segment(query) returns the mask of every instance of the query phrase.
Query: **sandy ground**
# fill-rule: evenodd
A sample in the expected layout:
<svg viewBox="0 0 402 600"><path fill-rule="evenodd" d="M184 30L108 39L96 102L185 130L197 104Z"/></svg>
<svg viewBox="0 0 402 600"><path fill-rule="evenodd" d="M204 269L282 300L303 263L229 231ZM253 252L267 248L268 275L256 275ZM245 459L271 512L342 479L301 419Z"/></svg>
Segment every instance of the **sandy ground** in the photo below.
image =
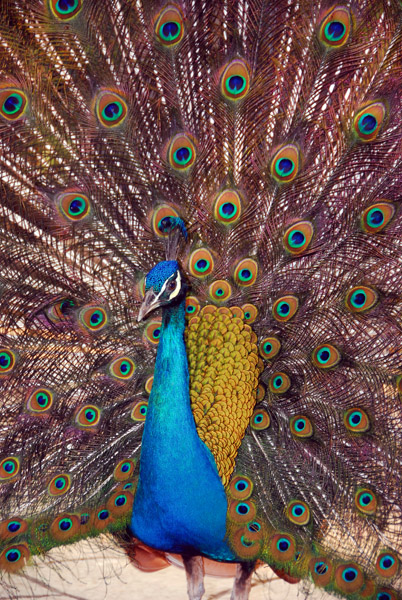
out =
<svg viewBox="0 0 402 600"><path fill-rule="evenodd" d="M1 592L0 600L12 598L28 600L32 599L85 600L187 600L185 573L181 568L175 566L153 573L144 573L129 564L124 553L113 547L101 548L87 542L81 542L71 547L56 549L50 553L46 561L26 568L23 575L13 577L13 583ZM250 600L302 600L307 594L302 585L290 585L281 580L267 567L261 567L254 576ZM232 578L218 578L207 576L205 580L205 594L203 600L229 600L232 583ZM317 589L312 595L309 589L309 598L313 600L331 600L330 596Z"/></svg>

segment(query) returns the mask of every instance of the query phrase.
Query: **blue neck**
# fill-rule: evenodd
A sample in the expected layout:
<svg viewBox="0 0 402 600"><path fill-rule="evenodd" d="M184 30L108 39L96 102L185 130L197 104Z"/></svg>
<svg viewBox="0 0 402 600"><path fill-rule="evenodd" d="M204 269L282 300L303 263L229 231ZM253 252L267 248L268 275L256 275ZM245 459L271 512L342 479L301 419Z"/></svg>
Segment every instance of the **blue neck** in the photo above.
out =
<svg viewBox="0 0 402 600"><path fill-rule="evenodd" d="M134 535L152 547L171 552L204 554L220 560L233 560L234 556L224 541L226 526L227 500L212 454L198 436L190 405L188 364L184 339L185 321L185 306L183 302L178 305L168 307L163 310L162 328L156 361L152 391L150 396L142 443L139 481L134 503L131 527Z"/></svg>

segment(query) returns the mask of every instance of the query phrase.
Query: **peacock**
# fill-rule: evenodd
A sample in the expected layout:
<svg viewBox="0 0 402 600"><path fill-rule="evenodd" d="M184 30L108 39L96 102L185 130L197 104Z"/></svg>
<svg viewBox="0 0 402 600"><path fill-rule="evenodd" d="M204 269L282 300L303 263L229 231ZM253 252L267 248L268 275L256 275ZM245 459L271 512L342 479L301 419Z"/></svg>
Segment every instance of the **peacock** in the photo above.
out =
<svg viewBox="0 0 402 600"><path fill-rule="evenodd" d="M180 555L185 566L190 600L202 599L205 557L224 565L237 564L231 600L247 600L255 566L266 562L287 581L302 581L352 600L398 600L402 590L402 225L400 215L402 180L402 3L395 0L177 0L4 0L0 3L0 570L6 590L30 562L44 558L49 549L107 533L136 560L146 546L157 556Z"/></svg>

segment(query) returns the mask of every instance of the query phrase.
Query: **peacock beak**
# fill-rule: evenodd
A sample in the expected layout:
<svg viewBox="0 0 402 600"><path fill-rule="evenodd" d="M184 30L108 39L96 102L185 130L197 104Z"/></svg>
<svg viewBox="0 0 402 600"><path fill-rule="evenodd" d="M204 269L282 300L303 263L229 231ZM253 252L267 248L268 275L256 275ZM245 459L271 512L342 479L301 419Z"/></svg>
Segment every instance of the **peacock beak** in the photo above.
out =
<svg viewBox="0 0 402 600"><path fill-rule="evenodd" d="M160 303L159 294L156 294L152 288L146 292L144 298L143 303L141 304L137 319L138 322L140 322L151 312L157 308L161 305Z"/></svg>

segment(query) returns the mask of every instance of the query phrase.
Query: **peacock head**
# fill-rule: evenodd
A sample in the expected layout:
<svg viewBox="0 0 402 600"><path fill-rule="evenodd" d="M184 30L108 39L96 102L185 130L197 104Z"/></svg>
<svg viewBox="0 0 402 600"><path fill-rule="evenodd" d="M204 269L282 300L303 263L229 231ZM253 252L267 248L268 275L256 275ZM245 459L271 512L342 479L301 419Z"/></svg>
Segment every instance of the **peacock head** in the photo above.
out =
<svg viewBox="0 0 402 600"><path fill-rule="evenodd" d="M186 285L178 264L176 260L167 260L159 263L153 267L146 277L145 284L145 296L138 315L138 322L142 320L151 312L157 308L179 303L183 300L186 292Z"/></svg>

